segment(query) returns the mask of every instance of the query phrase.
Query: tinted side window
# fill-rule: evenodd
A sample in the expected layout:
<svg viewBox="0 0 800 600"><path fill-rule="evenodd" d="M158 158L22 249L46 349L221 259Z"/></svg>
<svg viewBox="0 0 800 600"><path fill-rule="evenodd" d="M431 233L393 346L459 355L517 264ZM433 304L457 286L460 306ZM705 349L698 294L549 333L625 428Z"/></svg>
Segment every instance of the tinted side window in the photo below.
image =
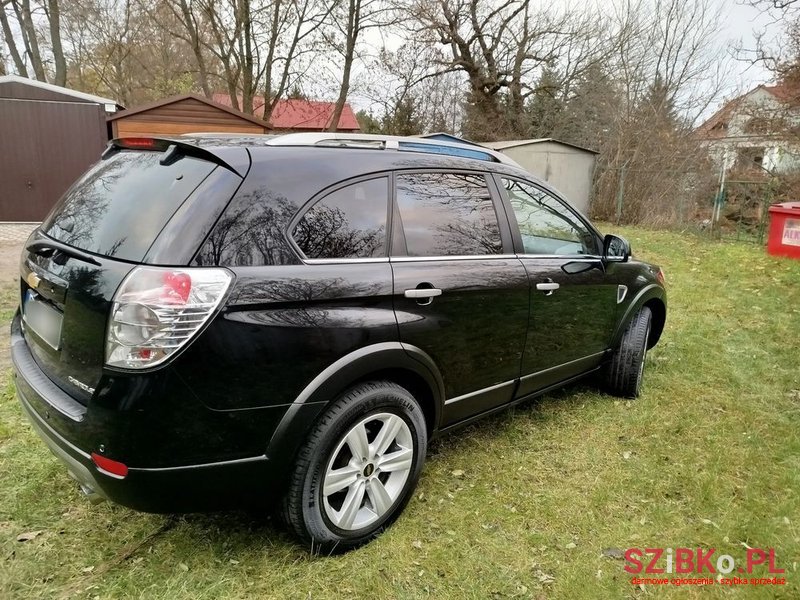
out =
<svg viewBox="0 0 800 600"><path fill-rule="evenodd" d="M486 179L483 175L436 173L399 174L396 179L398 209L403 234L400 238L399 248L394 247L393 254L401 254L404 249L409 256L486 255L502 253L502 243L497 217ZM405 248L401 242L404 236Z"/></svg>
<svg viewBox="0 0 800 600"><path fill-rule="evenodd" d="M518 181L502 178L503 185L507 192L519 226L525 254L550 254L555 255L592 254L596 252L594 237L581 221L557 199L539 188Z"/></svg>
<svg viewBox="0 0 800 600"><path fill-rule="evenodd" d="M312 259L353 258L365 258L385 256L386 225L388 208L388 178L384 177L355 183L339 189L318 201L305 213L293 230L293 238L306 257Z"/></svg>

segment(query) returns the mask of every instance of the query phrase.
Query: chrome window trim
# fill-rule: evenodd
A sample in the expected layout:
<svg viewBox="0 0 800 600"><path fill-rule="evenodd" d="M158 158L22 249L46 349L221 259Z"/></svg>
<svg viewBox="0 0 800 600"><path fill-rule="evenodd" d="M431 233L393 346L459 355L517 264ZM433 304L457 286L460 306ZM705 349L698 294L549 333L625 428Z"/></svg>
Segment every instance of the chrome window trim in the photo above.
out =
<svg viewBox="0 0 800 600"><path fill-rule="evenodd" d="M362 257L360 258L330 258L314 259L302 258L303 263L311 265L334 264L374 263L389 263L389 257Z"/></svg>
<svg viewBox="0 0 800 600"><path fill-rule="evenodd" d="M485 255L454 255L432 256L394 256L390 257L390 262L408 262L453 261L476 260L507 260L517 258L516 254L489 254Z"/></svg>
<svg viewBox="0 0 800 600"><path fill-rule="evenodd" d="M602 261L602 257L594 255L554 255L544 254L540 255L528 254L487 254L485 255L450 255L428 256L402 256L380 257L346 258L336 258L314 259L302 258L302 263L311 265L326 264L380 263L387 262L416 262L447 261L484 260L507 260L515 258L522 259L548 259L567 260L575 262L591 262Z"/></svg>

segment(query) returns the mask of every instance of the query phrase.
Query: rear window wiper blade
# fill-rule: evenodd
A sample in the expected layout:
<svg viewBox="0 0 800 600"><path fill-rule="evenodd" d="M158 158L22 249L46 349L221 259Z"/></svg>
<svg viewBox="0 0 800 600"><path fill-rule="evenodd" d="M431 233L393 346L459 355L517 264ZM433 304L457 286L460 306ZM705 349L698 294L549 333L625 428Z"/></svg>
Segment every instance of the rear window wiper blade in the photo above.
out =
<svg viewBox="0 0 800 600"><path fill-rule="evenodd" d="M84 262L97 266L102 266L99 261L89 254L71 246L55 240L37 240L27 245L26 250L32 253L42 255L47 251L57 251L61 253L77 259Z"/></svg>

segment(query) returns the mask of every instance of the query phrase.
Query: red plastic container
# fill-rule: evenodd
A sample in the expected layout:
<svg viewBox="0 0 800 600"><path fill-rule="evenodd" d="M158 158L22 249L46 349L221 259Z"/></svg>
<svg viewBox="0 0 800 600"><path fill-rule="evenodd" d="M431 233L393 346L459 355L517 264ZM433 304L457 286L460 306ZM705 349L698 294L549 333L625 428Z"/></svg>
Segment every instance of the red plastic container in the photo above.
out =
<svg viewBox="0 0 800 600"><path fill-rule="evenodd" d="M770 219L770 226L767 247L768 254L800 259L800 202L787 202L773 205L769 207Z"/></svg>

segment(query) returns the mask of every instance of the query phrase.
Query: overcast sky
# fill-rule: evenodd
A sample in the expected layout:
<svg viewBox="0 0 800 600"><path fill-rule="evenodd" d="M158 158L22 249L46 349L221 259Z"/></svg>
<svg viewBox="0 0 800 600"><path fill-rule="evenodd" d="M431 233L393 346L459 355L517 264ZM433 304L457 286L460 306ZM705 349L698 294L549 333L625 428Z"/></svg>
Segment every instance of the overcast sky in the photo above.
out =
<svg viewBox="0 0 800 600"><path fill-rule="evenodd" d="M752 51L756 45L755 31L765 33L765 38L773 42L779 37L782 31L782 23L776 18L776 14L770 14L750 5L747 0L708 0L711 5L718 7L721 13L723 26L717 33L719 47L726 49L729 59L727 67L730 77L724 88L723 94L724 100L728 100L754 88L759 84L771 82L771 73L759 64L754 65L746 60L748 54L741 51L743 49ZM401 37L394 35L385 36L375 30L370 30L365 37L374 48L384 45L393 51L405 41ZM356 82L351 90L350 103L357 109L372 108L370 100L361 94L358 83L359 75L364 72L358 67L354 76ZM574 6L577 1L595 4L602 8L610 8L607 0L538 0L543 4L551 3L557 5ZM706 117L716 111L724 101L722 97L707 108L703 113Z"/></svg>
<svg viewBox="0 0 800 600"><path fill-rule="evenodd" d="M753 31L764 31L768 39L775 39L781 32L781 23L777 21L775 15L771 15L751 6L745 5L744 0L715 0L727 17L725 21L725 28L719 32L720 41L729 45L734 56L736 55L735 48L742 47L749 49L754 49L756 42ZM737 81L731 81L731 93L750 89L761 83L771 81L771 74L760 65L751 65L744 61L736 61L732 67Z"/></svg>

